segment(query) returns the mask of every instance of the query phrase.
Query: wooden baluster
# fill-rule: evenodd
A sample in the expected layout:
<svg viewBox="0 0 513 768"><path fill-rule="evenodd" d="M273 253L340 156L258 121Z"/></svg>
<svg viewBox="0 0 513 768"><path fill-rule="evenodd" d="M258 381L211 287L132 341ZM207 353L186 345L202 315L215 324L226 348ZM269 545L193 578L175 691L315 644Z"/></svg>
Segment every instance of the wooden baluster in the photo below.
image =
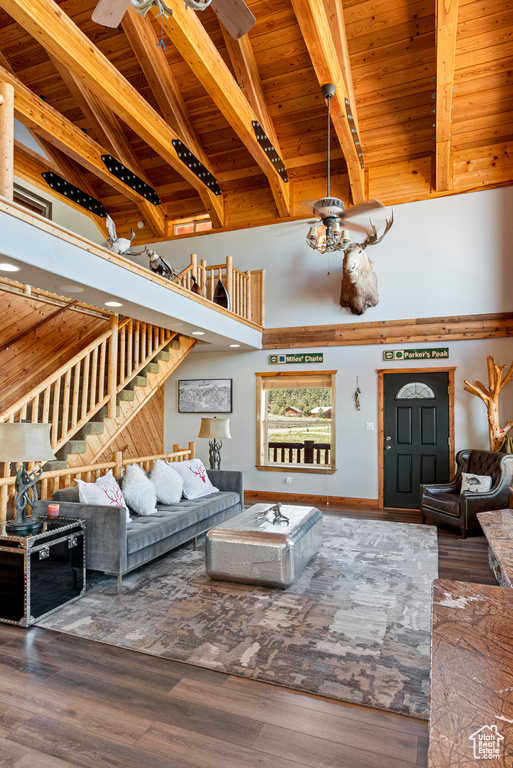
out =
<svg viewBox="0 0 513 768"><path fill-rule="evenodd" d="M116 465L113 471L114 476L118 478L122 476L123 472L123 451L114 451L113 454L112 459L116 464Z"/></svg>
<svg viewBox="0 0 513 768"><path fill-rule="evenodd" d="M60 438L63 438L67 434L68 430L69 407L70 403L71 387L71 368L65 373L64 383L62 417L61 431Z"/></svg>
<svg viewBox="0 0 513 768"><path fill-rule="evenodd" d="M197 281L198 277L197 254L193 253L192 255L191 253L191 276L193 276ZM192 284L192 280L191 278L191 282Z"/></svg>
<svg viewBox="0 0 513 768"><path fill-rule="evenodd" d="M73 386L73 398L72 402L71 425L71 430L76 426L78 419L78 409L80 390L81 381L82 361L78 361L73 368L74 375Z"/></svg>
<svg viewBox="0 0 513 768"><path fill-rule="evenodd" d="M153 326L149 324L148 329L148 353L150 357L152 356L153 352Z"/></svg>
<svg viewBox="0 0 513 768"><path fill-rule="evenodd" d="M40 499L43 500L48 499L49 495L48 490L48 479L44 477L41 481L40 490Z"/></svg>
<svg viewBox="0 0 513 768"><path fill-rule="evenodd" d="M191 460L195 458L195 442L189 442L188 446L189 452L190 450L189 459Z"/></svg>
<svg viewBox="0 0 513 768"><path fill-rule="evenodd" d="M133 325L131 319L128 325L127 342L127 379L130 378L133 372Z"/></svg>
<svg viewBox="0 0 513 768"><path fill-rule="evenodd" d="M119 337L119 323L117 315L111 315L109 322L110 335L109 342L109 361L108 380L107 385L108 389L109 401L107 408L107 414L110 419L115 419L117 402L116 396L118 391L118 381L123 377L123 368L121 367L118 375ZM103 399L103 387L105 380L105 354L107 346L107 340L104 341L105 346L102 350L102 357L100 369L101 383L102 390L100 395ZM121 342L121 348L123 352L125 347L124 342L124 335L125 329L123 325L123 338Z"/></svg>
<svg viewBox="0 0 513 768"><path fill-rule="evenodd" d="M83 367L82 390L81 413L81 419L85 419L88 412L88 398L89 394L90 374L90 353L84 360Z"/></svg>
<svg viewBox="0 0 513 768"><path fill-rule="evenodd" d="M119 344L119 375L117 379L117 388L121 390L125 380L126 349L126 326L123 326L121 330Z"/></svg>
<svg viewBox="0 0 513 768"><path fill-rule="evenodd" d="M90 394L90 411L94 408L96 404L97 383L98 367L98 347L95 348L92 353L91 379Z"/></svg>
<svg viewBox="0 0 513 768"><path fill-rule="evenodd" d="M53 401L52 418L51 441L52 448L55 447L59 439L58 426L60 399L61 386L63 378L61 377L53 384Z"/></svg>
<svg viewBox="0 0 513 768"><path fill-rule="evenodd" d="M207 297L207 264L206 259L202 259L200 267L200 286L203 296Z"/></svg>
<svg viewBox="0 0 513 768"><path fill-rule="evenodd" d="M44 390L43 399L42 419L42 423L48 423L49 421L50 401L51 385Z"/></svg>
<svg viewBox="0 0 513 768"><path fill-rule="evenodd" d="M20 410L20 416L19 418L20 422L26 421L27 417L27 404L25 404Z"/></svg>
<svg viewBox="0 0 513 768"><path fill-rule="evenodd" d="M136 321L136 326L134 339L135 351L134 355L135 357L135 366L137 370L140 363L140 325L141 327L140 321Z"/></svg>
<svg viewBox="0 0 513 768"><path fill-rule="evenodd" d="M99 378L99 401L103 400L105 392L105 377L106 355L107 340L105 340L101 343L100 350L100 355Z"/></svg>
<svg viewBox="0 0 513 768"><path fill-rule="evenodd" d="M39 423L39 403L40 395L38 394L34 396L31 402L32 406L31 413L31 423Z"/></svg>
<svg viewBox="0 0 513 768"><path fill-rule="evenodd" d="M209 269L209 281L210 279L209 288L209 294L208 298L212 301L213 301L214 292L215 284L214 286L215 281L214 272L212 269Z"/></svg>
<svg viewBox="0 0 513 768"><path fill-rule="evenodd" d="M246 318L251 321L252 318L251 292L252 286L252 277L251 272L249 269L246 273L247 282L246 285Z"/></svg>
<svg viewBox="0 0 513 768"><path fill-rule="evenodd" d="M0 522L4 522L7 517L7 508L9 497L9 489L8 485L2 485L0 488Z"/></svg>
<svg viewBox="0 0 513 768"><path fill-rule="evenodd" d="M146 323L142 323L142 360L147 361L147 357L146 348L147 350L146 338L147 328Z"/></svg>

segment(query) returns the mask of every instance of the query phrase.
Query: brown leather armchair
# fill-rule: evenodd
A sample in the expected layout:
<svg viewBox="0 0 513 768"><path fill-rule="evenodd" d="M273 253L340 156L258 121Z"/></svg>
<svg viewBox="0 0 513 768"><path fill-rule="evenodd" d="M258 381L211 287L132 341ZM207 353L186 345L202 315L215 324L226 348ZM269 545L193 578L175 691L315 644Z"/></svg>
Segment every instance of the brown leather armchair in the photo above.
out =
<svg viewBox="0 0 513 768"><path fill-rule="evenodd" d="M428 518L460 528L464 540L467 536L467 531L479 527L479 522L476 516L478 512L505 508L509 506L513 476L513 454L465 449L459 452L456 457L458 468L454 481L445 484L429 485L421 485L421 511L424 521ZM488 475L492 477L492 486L490 491L482 493L460 492L462 472L480 475Z"/></svg>

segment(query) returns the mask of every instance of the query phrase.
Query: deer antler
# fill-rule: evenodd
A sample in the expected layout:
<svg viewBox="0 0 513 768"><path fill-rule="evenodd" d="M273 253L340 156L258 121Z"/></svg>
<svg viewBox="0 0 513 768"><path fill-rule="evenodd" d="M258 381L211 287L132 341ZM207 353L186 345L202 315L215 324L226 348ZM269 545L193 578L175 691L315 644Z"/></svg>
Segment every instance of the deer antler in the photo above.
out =
<svg viewBox="0 0 513 768"><path fill-rule="evenodd" d="M394 221L394 213L392 210L391 218L386 220L385 228L382 234L378 238L376 226L371 222L370 223L371 226L370 233L367 229L367 235L364 241L359 244L361 248L365 248L370 245L374 245L380 243L383 239L391 227Z"/></svg>

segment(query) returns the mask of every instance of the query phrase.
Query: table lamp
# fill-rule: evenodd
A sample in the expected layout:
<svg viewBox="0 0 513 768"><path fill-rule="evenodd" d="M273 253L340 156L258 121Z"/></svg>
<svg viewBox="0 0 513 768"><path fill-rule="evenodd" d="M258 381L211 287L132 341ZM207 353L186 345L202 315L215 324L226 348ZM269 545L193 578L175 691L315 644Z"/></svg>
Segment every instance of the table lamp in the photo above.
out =
<svg viewBox="0 0 513 768"><path fill-rule="evenodd" d="M223 418L219 419L215 418L202 418L198 437L210 438L209 447L209 451L210 469L221 469L221 458L220 453L222 445L222 438L231 438L229 427L229 418Z"/></svg>
<svg viewBox="0 0 513 768"><path fill-rule="evenodd" d="M43 527L43 523L37 518L36 511L38 496L36 484L42 473L42 462L55 459L50 442L50 434L51 424L44 424L20 422L13 423L0 423L0 463L18 463L15 486L16 494L15 502L16 519L6 522L6 532L18 536L24 536L36 533ZM39 466L29 472L25 467L25 462L39 462ZM27 516L27 504L30 508L30 514Z"/></svg>

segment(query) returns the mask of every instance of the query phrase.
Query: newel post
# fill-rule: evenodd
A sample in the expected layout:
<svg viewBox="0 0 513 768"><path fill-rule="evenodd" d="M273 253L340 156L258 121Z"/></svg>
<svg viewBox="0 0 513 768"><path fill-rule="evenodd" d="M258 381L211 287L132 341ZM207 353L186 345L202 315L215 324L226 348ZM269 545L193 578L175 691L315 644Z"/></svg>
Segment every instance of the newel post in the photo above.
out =
<svg viewBox="0 0 513 768"><path fill-rule="evenodd" d="M116 464L114 471L114 476L118 478L123 476L123 451L114 451L113 454L113 460Z"/></svg>
<svg viewBox="0 0 513 768"><path fill-rule="evenodd" d="M233 274L233 265L231 256L227 256L226 261L226 289L229 299L229 308L233 311Z"/></svg>
<svg viewBox="0 0 513 768"><path fill-rule="evenodd" d="M109 396L108 407L108 418L116 418L117 396L117 387L118 351L118 315L111 315L109 324L111 332L109 352L108 385L108 392Z"/></svg>
<svg viewBox="0 0 513 768"><path fill-rule="evenodd" d="M189 451L191 452L189 456L189 460L191 460L195 458L195 442L189 442L188 447Z"/></svg>
<svg viewBox="0 0 513 768"><path fill-rule="evenodd" d="M0 83L0 195L10 200L13 199L14 155L14 89L12 85L8 83Z"/></svg>

